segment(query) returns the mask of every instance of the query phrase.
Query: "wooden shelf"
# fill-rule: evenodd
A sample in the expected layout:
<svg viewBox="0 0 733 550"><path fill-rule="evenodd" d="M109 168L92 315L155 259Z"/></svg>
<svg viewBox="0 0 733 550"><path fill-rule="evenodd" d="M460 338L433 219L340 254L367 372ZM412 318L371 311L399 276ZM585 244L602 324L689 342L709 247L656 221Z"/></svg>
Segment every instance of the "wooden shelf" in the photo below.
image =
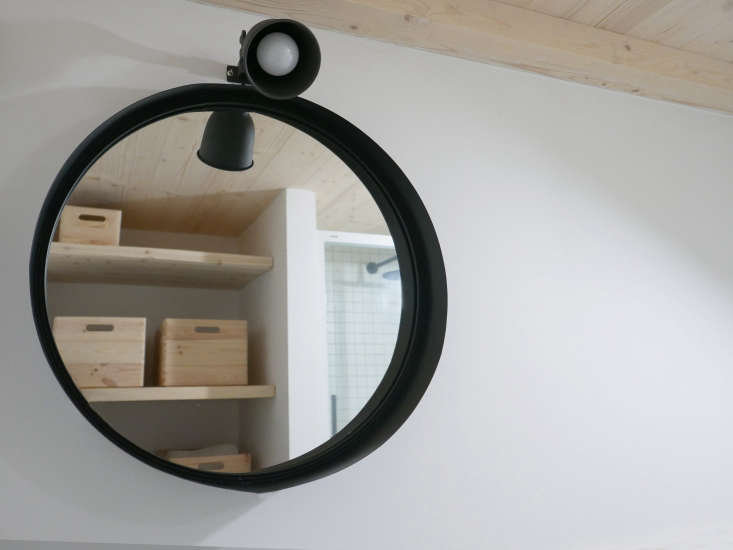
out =
<svg viewBox="0 0 733 550"><path fill-rule="evenodd" d="M275 385L247 385L245 386L208 386L166 387L90 388L80 390L88 402L124 402L147 401L198 400L250 399L275 397Z"/></svg>
<svg viewBox="0 0 733 550"><path fill-rule="evenodd" d="M223 253L136 247L76 244L53 242L50 247L48 261L48 280L58 282L83 282L207 288L240 288L259 275L272 269L272 258L268 257Z"/></svg>

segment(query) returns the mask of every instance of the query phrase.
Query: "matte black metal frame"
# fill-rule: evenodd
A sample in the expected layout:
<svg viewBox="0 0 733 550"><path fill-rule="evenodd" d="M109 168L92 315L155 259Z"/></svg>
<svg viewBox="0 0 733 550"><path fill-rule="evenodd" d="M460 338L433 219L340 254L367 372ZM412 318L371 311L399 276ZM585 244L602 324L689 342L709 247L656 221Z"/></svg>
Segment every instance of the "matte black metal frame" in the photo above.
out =
<svg viewBox="0 0 733 550"><path fill-rule="evenodd" d="M370 138L343 118L320 106L304 99L272 100L247 87L227 84L194 84L165 91L140 100L111 117L88 136L73 152L55 179L40 212L32 246L30 262L30 293L35 324L43 350L54 373L65 392L88 421L110 440L126 452L153 467L179 477L213 486L253 492L278 490L319 478L344 468L367 455L391 437L413 411L431 381L442 351L447 315L447 292L444 265L437 237L429 216L414 188L394 161ZM90 166L115 143L144 126L167 117L189 111L210 111L230 108L239 108L269 116L291 125L320 141L344 161L364 183L381 210L394 239L402 281L402 313L394 356L375 393L355 418L331 439L308 453L280 464L247 474L226 474L194 470L166 461L139 447L118 433L93 410L71 379L55 345L47 312L46 271L48 252L60 213L68 197Z"/></svg>

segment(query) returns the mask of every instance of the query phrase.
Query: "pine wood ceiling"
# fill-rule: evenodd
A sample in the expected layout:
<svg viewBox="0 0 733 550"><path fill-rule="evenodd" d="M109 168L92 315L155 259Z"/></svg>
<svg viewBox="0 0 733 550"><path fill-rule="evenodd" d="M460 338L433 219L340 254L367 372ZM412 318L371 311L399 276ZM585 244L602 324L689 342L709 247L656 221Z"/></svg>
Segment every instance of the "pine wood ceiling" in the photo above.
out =
<svg viewBox="0 0 733 550"><path fill-rule="evenodd" d="M227 172L214 169L201 162L196 155L209 113L187 113L152 124L124 139L99 159L80 182L70 199L69 204L122 209L124 228L230 236L239 236L283 188L303 188L316 192L318 225L320 229L385 234L389 233L381 213L366 189L347 166L327 148L305 134L269 117L253 114L256 132L253 169L242 172Z"/></svg>
<svg viewBox="0 0 733 550"><path fill-rule="evenodd" d="M684 50L698 53L733 63L733 0L501 0L504 3L622 34Z"/></svg>
<svg viewBox="0 0 733 550"><path fill-rule="evenodd" d="M733 113L733 0L327 0L202 0L209 3L273 17L291 17L310 25L477 61L505 65L579 83Z"/></svg>

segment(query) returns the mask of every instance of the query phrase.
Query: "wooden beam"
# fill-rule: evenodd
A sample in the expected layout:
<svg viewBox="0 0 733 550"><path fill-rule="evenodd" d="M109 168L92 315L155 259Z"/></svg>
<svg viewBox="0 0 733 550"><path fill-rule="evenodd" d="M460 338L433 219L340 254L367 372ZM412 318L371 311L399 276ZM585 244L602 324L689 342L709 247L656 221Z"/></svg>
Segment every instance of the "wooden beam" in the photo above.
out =
<svg viewBox="0 0 733 550"><path fill-rule="evenodd" d="M490 0L203 0L209 3L274 17L289 17L318 28L328 29L482 62L506 65L567 80L654 98L733 113L733 64L708 57Z"/></svg>

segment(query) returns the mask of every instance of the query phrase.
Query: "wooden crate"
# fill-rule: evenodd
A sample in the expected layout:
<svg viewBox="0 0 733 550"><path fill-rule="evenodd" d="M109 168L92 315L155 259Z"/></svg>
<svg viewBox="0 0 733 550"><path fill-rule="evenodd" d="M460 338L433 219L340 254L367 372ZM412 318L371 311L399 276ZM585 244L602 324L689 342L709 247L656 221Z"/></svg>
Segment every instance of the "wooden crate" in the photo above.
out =
<svg viewBox="0 0 733 550"><path fill-rule="evenodd" d="M142 387L144 382L145 335L146 318L86 317L55 317L53 324L53 335L61 356L74 382L81 388L108 387Z"/></svg>
<svg viewBox="0 0 733 550"><path fill-rule="evenodd" d="M162 386L211 386L244 385L248 384L247 355L247 321L189 319L164 319L159 335L159 354L158 383Z"/></svg>
<svg viewBox="0 0 733 550"><path fill-rule="evenodd" d="M58 235L58 241L66 243L109 245L119 246L120 241L122 211L116 210L71 206L66 206L62 212L59 224Z"/></svg>
<svg viewBox="0 0 733 550"><path fill-rule="evenodd" d="M251 455L247 453L230 455L219 455L196 457L168 458L169 461L180 465L200 470L221 473L247 473L251 471Z"/></svg>

